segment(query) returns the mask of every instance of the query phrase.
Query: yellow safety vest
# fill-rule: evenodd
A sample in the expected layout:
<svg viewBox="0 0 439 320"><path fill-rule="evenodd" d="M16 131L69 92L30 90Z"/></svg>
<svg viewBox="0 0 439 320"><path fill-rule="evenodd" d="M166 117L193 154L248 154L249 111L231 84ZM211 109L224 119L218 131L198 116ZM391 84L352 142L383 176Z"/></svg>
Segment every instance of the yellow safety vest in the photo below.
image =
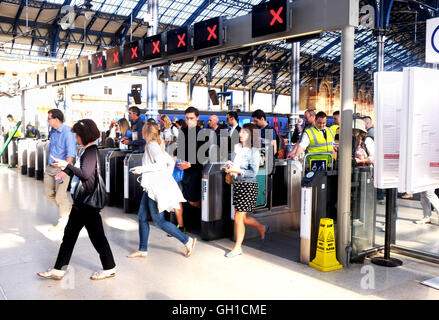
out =
<svg viewBox="0 0 439 320"><path fill-rule="evenodd" d="M339 128L340 126L335 124L333 125L329 128L332 132L334 136L334 143L338 144L339 142Z"/></svg>
<svg viewBox="0 0 439 320"><path fill-rule="evenodd" d="M11 123L10 125L10 129L8 131L8 136L11 135L15 128L17 124L17 121L16 120L12 120L13 126ZM20 130L17 130L13 137L15 138L17 137L21 137L21 135L19 131Z"/></svg>
<svg viewBox="0 0 439 320"><path fill-rule="evenodd" d="M315 126L306 130L305 131L310 141L310 144L307 149L308 154L316 153L329 152L333 152L334 135L332 130L330 128L326 128L326 140L323 135ZM313 160L326 160L326 168L328 168L328 164L332 163L330 155L316 155L314 156L308 156L307 159L309 162L309 168L311 169Z"/></svg>

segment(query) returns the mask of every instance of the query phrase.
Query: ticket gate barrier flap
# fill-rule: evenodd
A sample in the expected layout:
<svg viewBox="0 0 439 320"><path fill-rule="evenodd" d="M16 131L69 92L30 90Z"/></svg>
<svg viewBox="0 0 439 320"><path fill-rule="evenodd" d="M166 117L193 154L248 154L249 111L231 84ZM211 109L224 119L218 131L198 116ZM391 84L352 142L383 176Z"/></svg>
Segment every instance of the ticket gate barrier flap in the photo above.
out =
<svg viewBox="0 0 439 320"><path fill-rule="evenodd" d="M31 139L29 140L28 141L27 160L27 161L28 170L27 171L29 177L34 177L35 175L35 171L36 153L36 149L38 141L37 139Z"/></svg>
<svg viewBox="0 0 439 320"><path fill-rule="evenodd" d="M50 151L50 141L46 141L48 142L43 146L43 176L44 178L44 173L46 170L48 164L48 160Z"/></svg>
<svg viewBox="0 0 439 320"><path fill-rule="evenodd" d="M202 174L202 187L201 210L201 236L203 240L212 240L229 237L233 236L233 225L232 221L227 213L231 211L231 202L228 200L231 199L231 187L225 181L225 172L221 169L224 163L220 162L209 163L204 166Z"/></svg>
<svg viewBox="0 0 439 320"><path fill-rule="evenodd" d="M124 199L124 160L127 153L126 151L122 151L115 149L116 150L109 151L106 156L105 168L106 170L106 179L105 179L108 204L110 206L114 206L123 207Z"/></svg>
<svg viewBox="0 0 439 320"><path fill-rule="evenodd" d="M103 177L104 182L106 182L106 157L109 151L113 151L118 149L114 148L106 148L98 147L98 152L100 163L99 162L101 173L100 171L102 179Z"/></svg>
<svg viewBox="0 0 439 320"><path fill-rule="evenodd" d="M22 176L23 175L27 175L27 159L28 139L24 138L18 138L17 141L18 162L18 165L21 171Z"/></svg>
<svg viewBox="0 0 439 320"><path fill-rule="evenodd" d="M127 154L124 160L124 213L137 213L139 207L143 191L142 187L138 181L138 178L141 179L141 175L136 175L129 172L130 169L142 165L143 153L131 153Z"/></svg>

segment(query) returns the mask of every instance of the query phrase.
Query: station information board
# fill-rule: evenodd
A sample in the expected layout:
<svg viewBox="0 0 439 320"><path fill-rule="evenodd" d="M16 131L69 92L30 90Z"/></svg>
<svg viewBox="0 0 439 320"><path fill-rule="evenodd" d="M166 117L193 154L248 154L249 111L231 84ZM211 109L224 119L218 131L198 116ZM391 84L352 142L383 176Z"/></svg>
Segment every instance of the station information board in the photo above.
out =
<svg viewBox="0 0 439 320"><path fill-rule="evenodd" d="M49 67L47 70L47 75L46 80L47 78L47 83L50 83L55 81L55 67Z"/></svg>
<svg viewBox="0 0 439 320"><path fill-rule="evenodd" d="M80 57L78 60L78 76L83 76L89 74L89 57L87 56L83 56L85 57Z"/></svg>
<svg viewBox="0 0 439 320"><path fill-rule="evenodd" d="M67 74L66 76L68 79L76 77L77 73L76 66L76 59L71 60L67 61Z"/></svg>
<svg viewBox="0 0 439 320"><path fill-rule="evenodd" d="M123 50L123 64L126 65L132 64L143 60L143 49L141 45L140 41L133 41L135 42L128 43L124 45Z"/></svg>
<svg viewBox="0 0 439 320"><path fill-rule="evenodd" d="M64 63L58 63L56 66L56 81L64 80L65 78L65 67Z"/></svg>
<svg viewBox="0 0 439 320"><path fill-rule="evenodd" d="M145 38L144 37L143 43L144 41L144 58L145 60L149 60L162 57L164 53L164 40L162 34L158 34L153 36Z"/></svg>
<svg viewBox="0 0 439 320"><path fill-rule="evenodd" d="M40 70L38 74L38 84L39 86L47 84L46 83L46 70L44 69L42 70Z"/></svg>
<svg viewBox="0 0 439 320"><path fill-rule="evenodd" d="M437 108L437 103L439 100L439 70L423 68L412 67L403 69L403 111L401 125L401 144L400 175L400 179L398 187L399 192L415 193L439 188L439 127L436 120Z"/></svg>
<svg viewBox="0 0 439 320"><path fill-rule="evenodd" d="M167 54L176 54L186 52L189 50L190 41L189 36L188 28L189 27L185 26L180 28L172 30L167 32L166 36L167 40Z"/></svg>
<svg viewBox="0 0 439 320"><path fill-rule="evenodd" d="M222 17L217 17L208 20L199 22L194 25L194 49L197 50L217 46L223 44L223 34Z"/></svg>
<svg viewBox="0 0 439 320"><path fill-rule="evenodd" d="M122 60L120 47L118 45L117 47L106 50L106 70L121 66Z"/></svg>
<svg viewBox="0 0 439 320"><path fill-rule="evenodd" d="M253 6L252 11L252 37L258 37L287 30L287 10L288 12L287 3L288 0L274 0L272 1Z"/></svg>
<svg viewBox="0 0 439 320"><path fill-rule="evenodd" d="M100 52L93 54L91 58L91 73L103 71L105 68L105 58L103 52Z"/></svg>
<svg viewBox="0 0 439 320"><path fill-rule="evenodd" d="M403 103L402 104L403 86L403 72L377 72L374 76L374 110L375 114L374 133L374 183L375 187L383 189L392 188L397 188L399 179L400 143L401 118Z"/></svg>

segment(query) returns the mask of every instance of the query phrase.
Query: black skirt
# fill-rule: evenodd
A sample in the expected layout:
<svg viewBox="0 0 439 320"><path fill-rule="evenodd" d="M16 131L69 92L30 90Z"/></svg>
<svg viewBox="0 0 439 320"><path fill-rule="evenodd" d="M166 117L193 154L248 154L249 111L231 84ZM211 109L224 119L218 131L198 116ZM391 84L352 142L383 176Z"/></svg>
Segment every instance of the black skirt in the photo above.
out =
<svg viewBox="0 0 439 320"><path fill-rule="evenodd" d="M236 211L243 212L253 212L256 206L256 202L258 194L258 183L239 182L233 184L233 204Z"/></svg>

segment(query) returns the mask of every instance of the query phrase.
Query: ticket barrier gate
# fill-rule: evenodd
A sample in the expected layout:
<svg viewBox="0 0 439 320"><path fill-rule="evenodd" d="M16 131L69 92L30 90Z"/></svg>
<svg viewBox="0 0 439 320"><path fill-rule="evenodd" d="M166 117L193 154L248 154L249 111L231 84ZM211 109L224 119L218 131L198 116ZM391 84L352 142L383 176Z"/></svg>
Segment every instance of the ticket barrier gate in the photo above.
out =
<svg viewBox="0 0 439 320"><path fill-rule="evenodd" d="M98 147L99 163L101 172L100 172L102 179L103 177L104 183L106 180L106 157L108 153L109 152L117 149L113 148L106 148Z"/></svg>
<svg viewBox="0 0 439 320"><path fill-rule="evenodd" d="M29 140L25 138L23 139L18 139L17 143L18 161L18 165L21 171L22 176L23 175L27 175L27 161L28 159L27 154L28 144Z"/></svg>
<svg viewBox="0 0 439 320"><path fill-rule="evenodd" d="M35 176L36 166L35 164L36 160L36 151L38 140L36 139L28 139L27 161L27 173L29 177L33 177Z"/></svg>
<svg viewBox="0 0 439 320"><path fill-rule="evenodd" d="M136 175L129 172L130 169L142 165L143 153L130 153L125 156L124 162L124 183L123 181L124 188L124 213L137 213L140 203L143 191L143 189L138 181L141 179L141 175Z"/></svg>
<svg viewBox="0 0 439 320"><path fill-rule="evenodd" d="M18 163L18 151L17 138L13 138L9 143L7 148L8 152L8 163L9 167L17 167Z"/></svg>
<svg viewBox="0 0 439 320"><path fill-rule="evenodd" d="M217 162L219 163L209 163L204 166L202 174L202 187L201 210L201 236L203 240L213 240L221 238L230 237L233 235L233 223L229 215L231 203L225 199L231 199L231 186L225 183L225 173L221 168L225 163Z"/></svg>
<svg viewBox="0 0 439 320"><path fill-rule="evenodd" d="M123 207L124 199L124 160L126 156L130 151L126 150L122 151L118 149L113 150L108 152L105 159L105 172L106 178L105 178L107 198L109 206Z"/></svg>
<svg viewBox="0 0 439 320"><path fill-rule="evenodd" d="M8 149L7 147L4 151L4 152L0 158L0 163L3 164L8 164ZM3 135L0 135L0 149L2 149L7 140L8 136L7 134Z"/></svg>
<svg viewBox="0 0 439 320"><path fill-rule="evenodd" d="M38 180L43 180L44 178L44 173L46 168L48 155L49 151L49 141L43 140L44 141L39 140L36 145L35 156L35 178Z"/></svg>
<svg viewBox="0 0 439 320"><path fill-rule="evenodd" d="M305 155L303 162L304 167L302 183L301 200L300 229L300 262L307 264L314 259L316 252L319 226L321 218L330 218L334 220L334 224L336 227L337 211L338 171L333 169L333 165L329 166L326 171L314 171L309 169L306 161L309 156L322 155L328 155L332 159L332 153L315 153Z"/></svg>
<svg viewBox="0 0 439 320"><path fill-rule="evenodd" d="M352 247L351 258L355 258L359 254L374 247L376 216L376 194L374 186L373 173L373 167L352 167L352 180L351 184L352 196L351 202L352 218L352 236L351 245Z"/></svg>

